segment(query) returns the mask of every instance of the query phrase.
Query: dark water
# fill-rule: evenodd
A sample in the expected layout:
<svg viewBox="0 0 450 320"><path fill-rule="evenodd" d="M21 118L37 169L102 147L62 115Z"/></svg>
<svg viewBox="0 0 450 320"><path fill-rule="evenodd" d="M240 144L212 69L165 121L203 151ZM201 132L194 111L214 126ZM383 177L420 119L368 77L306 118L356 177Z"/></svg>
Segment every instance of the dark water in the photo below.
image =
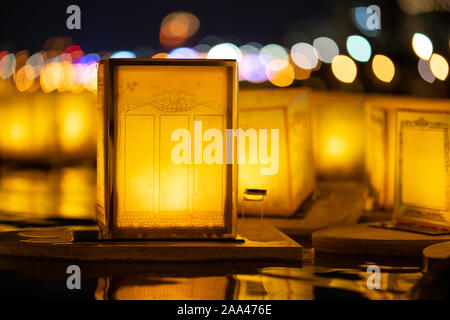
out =
<svg viewBox="0 0 450 320"><path fill-rule="evenodd" d="M315 256L307 239L296 239L305 247L304 260L301 264L265 263L173 263L169 264L151 263L88 263L76 261L48 261L0 256L0 296L15 299L182 299L286 299L290 300L307 299L408 299L411 288L422 277L420 261L385 261L363 258L333 256ZM93 169L76 167L56 170L43 170L3 171L0 180L0 231L17 230L27 227L65 225L94 225L95 185L95 173ZM79 265L81 273L81 290L68 290L66 282L69 276L66 272L68 265ZM367 285L368 278L367 267L373 263L381 267L381 289L369 289Z"/></svg>

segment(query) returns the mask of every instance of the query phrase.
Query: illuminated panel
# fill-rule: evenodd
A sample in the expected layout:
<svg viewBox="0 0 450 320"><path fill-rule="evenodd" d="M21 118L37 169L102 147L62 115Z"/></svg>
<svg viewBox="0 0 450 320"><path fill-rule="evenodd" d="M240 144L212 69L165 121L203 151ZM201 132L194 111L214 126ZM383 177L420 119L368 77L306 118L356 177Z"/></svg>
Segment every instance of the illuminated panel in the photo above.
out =
<svg viewBox="0 0 450 320"><path fill-rule="evenodd" d="M125 212L139 212L154 211L154 131L154 116L150 115L131 115L126 117L125 122L126 133L125 141L126 145L125 168L125 174L127 178L125 182ZM148 152L142 153L142 149Z"/></svg>
<svg viewBox="0 0 450 320"><path fill-rule="evenodd" d="M399 111L397 118L397 142L396 197L395 217L421 223L450 227L449 194L449 135L450 115L445 113L407 112Z"/></svg>
<svg viewBox="0 0 450 320"><path fill-rule="evenodd" d="M170 141L171 134L174 130L181 129L189 130L189 117L182 115L178 116L172 115L162 115L160 118L160 141L159 146L160 150L159 155L159 188L160 210L168 212L175 211L188 211L189 176L188 165L182 164L174 164L171 158L171 151L176 143Z"/></svg>
<svg viewBox="0 0 450 320"><path fill-rule="evenodd" d="M364 120L363 97L359 95L314 92L310 100L311 107L313 115L313 135L314 157L318 176L332 179L336 178L343 179L361 179L364 169Z"/></svg>
<svg viewBox="0 0 450 320"><path fill-rule="evenodd" d="M366 168L366 173L368 177L369 188L370 192L373 197L376 206L384 206L386 195L386 163L387 123L386 124L387 111L379 108L373 108L368 106L366 109L366 148L365 152Z"/></svg>
<svg viewBox="0 0 450 320"><path fill-rule="evenodd" d="M220 214L223 207L223 176L224 172L223 167L220 163L212 163L208 165L194 165L194 212L215 212ZM214 129L218 130L222 133L222 137L225 137L225 132L223 129L223 117L211 115L212 116L195 116L195 121L201 121L203 130ZM214 154L207 149L208 142L204 142L201 150L203 155L214 156ZM219 148L223 150L225 140L223 138L213 142L220 144ZM222 153L221 161L225 162L225 154ZM218 183L212 185L211 181L217 181Z"/></svg>
<svg viewBox="0 0 450 320"><path fill-rule="evenodd" d="M274 216L285 216L292 215L313 191L315 187L315 172L312 154L310 111L307 101L307 91L295 89L260 89L258 90L241 90L239 98L239 128L243 129L246 134L245 145L239 152L245 154L245 164L239 164L239 184L238 189L239 211L241 213L244 205L245 214L260 215L261 206L259 202L243 201L245 189L262 189L267 190L267 194L264 198L263 209L265 215ZM278 155L272 153L273 142L270 130L278 130ZM267 130L267 145L260 141L260 129ZM261 149L266 152L271 161L266 161L260 155ZM255 157L255 164L251 163L251 152ZM251 132L251 128L255 130L254 137Z"/></svg>
<svg viewBox="0 0 450 320"><path fill-rule="evenodd" d="M365 128L366 142L365 146L366 174L369 192L370 201L367 203L373 203L373 208L380 208L386 210L393 210L394 206L395 180L396 152L397 136L396 138L397 118L397 110L406 110L422 112L425 111L436 113L444 113L450 110L450 105L448 100L425 99L416 99L400 97L381 96L369 99L365 104Z"/></svg>
<svg viewBox="0 0 450 320"><path fill-rule="evenodd" d="M234 237L235 192L233 188L237 175L236 164L226 164L224 152L225 148L224 139L227 130L236 127L236 77L235 62L214 60L208 61L166 60L130 60L112 59L106 61L103 73L105 86L104 95L105 124L104 141L105 165L104 174L99 177L100 183L105 186L105 201L99 200L99 204L105 203L105 224L102 229L104 238L164 238L209 237ZM207 156L211 153L214 157L220 151L223 157L212 163ZM200 154L200 162L195 161L196 152ZM102 218L100 206L98 215Z"/></svg>

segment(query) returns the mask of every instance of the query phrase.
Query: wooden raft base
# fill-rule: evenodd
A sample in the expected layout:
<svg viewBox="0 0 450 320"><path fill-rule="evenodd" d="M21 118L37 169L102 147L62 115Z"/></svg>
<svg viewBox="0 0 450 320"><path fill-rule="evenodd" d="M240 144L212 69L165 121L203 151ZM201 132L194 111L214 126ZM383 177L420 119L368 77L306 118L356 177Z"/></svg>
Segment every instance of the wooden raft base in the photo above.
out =
<svg viewBox="0 0 450 320"><path fill-rule="evenodd" d="M239 235L237 240L153 241L106 241L94 240L97 229L93 227L58 227L34 229L25 229L18 231L12 231L0 233L0 255L46 259L57 259L95 261L156 261L160 262L183 261L202 261L227 260L302 261L303 248L285 234L266 224L245 222L239 224L238 231ZM85 236L84 240L72 241L81 237Z"/></svg>
<svg viewBox="0 0 450 320"><path fill-rule="evenodd" d="M448 242L443 242L426 247L423 251L423 259L424 271L427 272L436 264L445 261L449 261L450 264L450 241L446 241Z"/></svg>
<svg viewBox="0 0 450 320"><path fill-rule="evenodd" d="M332 226L354 224L358 222L363 213L364 207L364 184L353 182L318 182L317 196L306 209L305 217L264 217L264 221L282 231L293 238L299 237L310 236L314 232ZM260 218L246 216L245 219L256 220Z"/></svg>
<svg viewBox="0 0 450 320"><path fill-rule="evenodd" d="M422 250L428 246L445 241L450 241L450 235L433 236L409 232L371 227L369 223L347 226L331 228L315 232L312 236L312 241L315 252L322 253L329 253L346 255L373 256L381 256L400 257L417 258L421 259L422 255Z"/></svg>

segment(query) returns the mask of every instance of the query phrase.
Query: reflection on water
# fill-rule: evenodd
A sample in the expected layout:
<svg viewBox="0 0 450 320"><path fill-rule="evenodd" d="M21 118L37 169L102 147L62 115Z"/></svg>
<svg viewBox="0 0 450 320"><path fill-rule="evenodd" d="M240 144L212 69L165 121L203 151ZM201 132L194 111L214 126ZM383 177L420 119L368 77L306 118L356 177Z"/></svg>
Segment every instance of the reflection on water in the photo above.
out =
<svg viewBox="0 0 450 320"><path fill-rule="evenodd" d="M132 264L90 263L76 262L82 270L82 290L66 290L66 267L74 262L29 260L21 258L0 257L0 294L7 294L11 298L56 298L121 299L261 299L265 300L282 299L294 300L301 299L407 299L409 291L422 276L419 265L403 263L391 265L376 261L352 263L347 258L342 265L334 258L322 261L315 256L312 249L305 249L303 265L240 263L190 263L165 265L149 263ZM53 226L57 224L95 224L95 168L71 167L51 170L1 170L0 175L0 232L30 226ZM369 275L366 271L368 264L377 264L381 266L381 290L369 290L366 285Z"/></svg>
<svg viewBox="0 0 450 320"><path fill-rule="evenodd" d="M272 267L258 268L255 274L227 274L222 276L188 277L172 277L152 275L104 277L99 278L95 295L95 299L130 300L152 299L165 300L197 300L288 300L341 299L408 299L409 292L413 286L423 275L417 269L412 273L384 273L381 280L382 288L378 290L369 290L366 285L369 274L360 270L324 268L307 264L301 268L285 267ZM316 275L319 271L324 274L335 273L333 278L322 275Z"/></svg>
<svg viewBox="0 0 450 320"><path fill-rule="evenodd" d="M65 168L45 170L33 170L29 169L15 170L8 170L3 168L0 173L0 220L20 220L35 219L95 219L95 169L88 167L65 167Z"/></svg>

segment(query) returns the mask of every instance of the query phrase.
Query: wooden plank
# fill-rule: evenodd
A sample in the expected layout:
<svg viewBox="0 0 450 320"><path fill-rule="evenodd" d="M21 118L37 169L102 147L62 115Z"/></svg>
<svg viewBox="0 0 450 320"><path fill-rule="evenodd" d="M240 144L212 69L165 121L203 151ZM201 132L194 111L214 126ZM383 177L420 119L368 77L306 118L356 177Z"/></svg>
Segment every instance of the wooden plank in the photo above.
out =
<svg viewBox="0 0 450 320"><path fill-rule="evenodd" d="M98 230L92 227L61 227L30 229L0 233L0 255L16 256L34 258L94 261L120 261L124 260L141 261L157 261L161 262L182 261L245 260L259 260L302 261L302 247L283 233L268 225L246 221L239 224L239 235L237 240L184 240L171 241L167 240L105 241L92 239ZM81 235L88 237L80 240Z"/></svg>
<svg viewBox="0 0 450 320"><path fill-rule="evenodd" d="M423 251L423 257L424 271L427 272L436 264L444 261L448 261L450 258L450 241L446 242L443 242L426 247Z"/></svg>
<svg viewBox="0 0 450 320"><path fill-rule="evenodd" d="M424 248L430 245L445 241L450 241L450 235L434 236L416 233L387 229L371 227L371 223L365 223L348 226L344 226L326 229L315 232L312 236L313 245L315 252L324 253L331 253L341 255L349 254L364 256L382 256L401 257L420 258Z"/></svg>

